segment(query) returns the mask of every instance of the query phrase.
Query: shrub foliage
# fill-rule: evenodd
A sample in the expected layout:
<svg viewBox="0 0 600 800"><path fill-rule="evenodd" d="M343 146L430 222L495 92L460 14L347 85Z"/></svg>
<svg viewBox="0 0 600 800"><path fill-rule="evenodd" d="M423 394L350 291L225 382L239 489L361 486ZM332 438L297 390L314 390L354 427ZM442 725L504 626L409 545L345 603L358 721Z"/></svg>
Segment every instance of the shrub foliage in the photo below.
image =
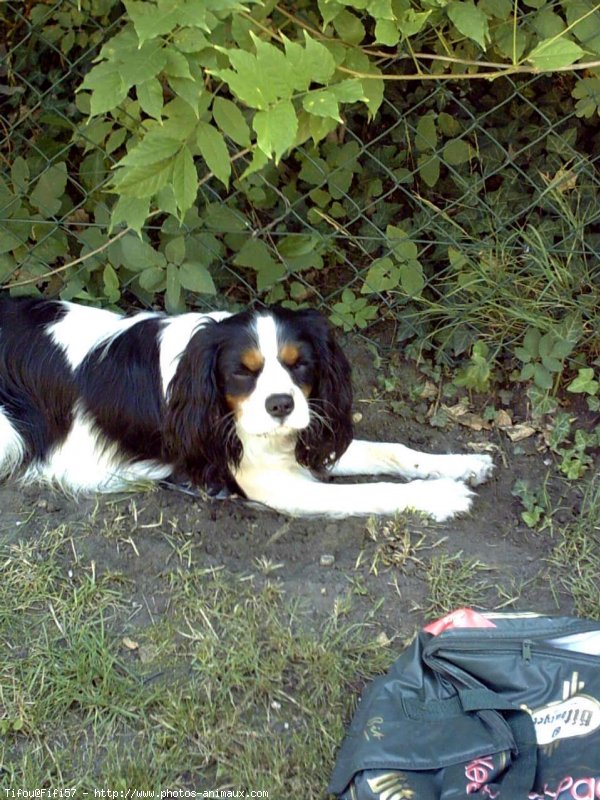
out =
<svg viewBox="0 0 600 800"><path fill-rule="evenodd" d="M502 356L510 354L521 378L547 395L566 374L574 391L597 386L593 372L598 352L598 182L594 167L600 99L600 12L588 0L478 0L299 0L295 4L228 0L86 0L4 5L5 59L4 165L0 179L0 279L15 292L43 292L95 303L137 302L179 311L217 295L231 305L255 296L292 305L313 301L327 308L334 322L349 331L393 319L396 339L423 349L434 346L441 358L465 359L459 380L468 388L486 388Z"/></svg>

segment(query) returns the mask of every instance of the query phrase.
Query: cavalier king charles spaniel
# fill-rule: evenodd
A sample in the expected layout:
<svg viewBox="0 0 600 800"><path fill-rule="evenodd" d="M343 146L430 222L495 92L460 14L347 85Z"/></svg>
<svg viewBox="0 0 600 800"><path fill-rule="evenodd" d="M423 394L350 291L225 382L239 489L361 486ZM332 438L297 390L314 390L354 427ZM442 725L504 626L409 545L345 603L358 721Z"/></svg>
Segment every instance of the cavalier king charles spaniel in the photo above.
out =
<svg viewBox="0 0 600 800"><path fill-rule="evenodd" d="M353 439L350 366L324 318L314 310L293 311L278 307L239 312L187 313L172 317L151 311L130 316L62 301L0 298L0 476L6 476L23 467L25 482L48 482L73 493L117 491L142 480L189 481L195 487L233 490L252 500L291 515L356 515L391 514L413 508L442 521L470 508L472 494L466 484L479 484L492 474L492 460L486 455L428 455L394 443L376 443ZM409 479L409 483L379 482L353 484L328 482L329 477L385 474Z"/></svg>

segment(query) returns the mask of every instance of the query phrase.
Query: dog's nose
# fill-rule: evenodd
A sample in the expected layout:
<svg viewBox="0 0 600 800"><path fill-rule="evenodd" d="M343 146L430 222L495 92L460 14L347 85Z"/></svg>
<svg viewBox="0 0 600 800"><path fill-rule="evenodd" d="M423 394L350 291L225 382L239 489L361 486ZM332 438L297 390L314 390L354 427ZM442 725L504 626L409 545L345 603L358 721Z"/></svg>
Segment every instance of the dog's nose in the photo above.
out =
<svg viewBox="0 0 600 800"><path fill-rule="evenodd" d="M273 417L282 419L288 416L294 409L294 402L293 397L289 394L273 394L266 398L265 404L267 412Z"/></svg>

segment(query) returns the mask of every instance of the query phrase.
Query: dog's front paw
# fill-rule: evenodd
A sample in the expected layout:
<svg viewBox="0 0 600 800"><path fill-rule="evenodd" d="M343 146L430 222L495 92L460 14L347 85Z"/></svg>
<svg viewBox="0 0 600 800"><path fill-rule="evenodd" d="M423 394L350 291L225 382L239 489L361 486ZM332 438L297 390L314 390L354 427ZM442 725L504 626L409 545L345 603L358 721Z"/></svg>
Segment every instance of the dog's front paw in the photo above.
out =
<svg viewBox="0 0 600 800"><path fill-rule="evenodd" d="M436 520L442 522L455 516L469 511L472 503L473 493L463 482L445 478L426 481L420 479L407 484L411 491L411 507L418 511L428 514Z"/></svg>
<svg viewBox="0 0 600 800"><path fill-rule="evenodd" d="M443 457L444 461L438 465L442 468L437 470L437 476L467 483L472 486L478 485L484 482L490 478L494 469L494 464L490 456L486 455L451 455Z"/></svg>
<svg viewBox="0 0 600 800"><path fill-rule="evenodd" d="M466 481L469 485L476 486L488 480L491 476L494 470L494 464L492 458L488 455L465 455L464 458L466 462L466 469L461 476L461 480Z"/></svg>

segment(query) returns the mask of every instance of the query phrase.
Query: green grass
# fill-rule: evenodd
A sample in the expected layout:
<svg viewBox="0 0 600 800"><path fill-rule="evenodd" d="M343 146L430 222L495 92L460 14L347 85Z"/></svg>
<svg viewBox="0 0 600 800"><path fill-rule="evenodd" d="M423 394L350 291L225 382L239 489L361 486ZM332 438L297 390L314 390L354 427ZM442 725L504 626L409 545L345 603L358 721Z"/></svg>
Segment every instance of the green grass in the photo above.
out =
<svg viewBox="0 0 600 800"><path fill-rule="evenodd" d="M480 576L491 569L477 559L466 557L462 551L452 555L444 554L433 557L425 568L425 575L428 587L428 596L429 604L425 611L428 618L433 618L441 616L457 608L465 606L484 606L488 591L492 588L492 584Z"/></svg>
<svg viewBox="0 0 600 800"><path fill-rule="evenodd" d="M0 547L0 767L0 788L71 787L125 789L192 788L202 790L224 788L269 790L269 797L322 797L354 700L363 680L385 669L392 655L373 641L373 632L361 627L343 628L334 616L318 630L311 630L301 608L288 604L275 582L242 580L226 572L175 567L155 578L166 612L139 628L131 618L131 583L118 573L99 574L93 562L70 573L67 560L75 532L63 525L26 544Z"/></svg>
<svg viewBox="0 0 600 800"><path fill-rule="evenodd" d="M597 478L589 483L583 496L580 512L572 523L563 527L554 525L555 544L547 560L551 577L562 591L572 596L575 612L580 616L600 619L600 595L598 588L600 569L600 482Z"/></svg>

